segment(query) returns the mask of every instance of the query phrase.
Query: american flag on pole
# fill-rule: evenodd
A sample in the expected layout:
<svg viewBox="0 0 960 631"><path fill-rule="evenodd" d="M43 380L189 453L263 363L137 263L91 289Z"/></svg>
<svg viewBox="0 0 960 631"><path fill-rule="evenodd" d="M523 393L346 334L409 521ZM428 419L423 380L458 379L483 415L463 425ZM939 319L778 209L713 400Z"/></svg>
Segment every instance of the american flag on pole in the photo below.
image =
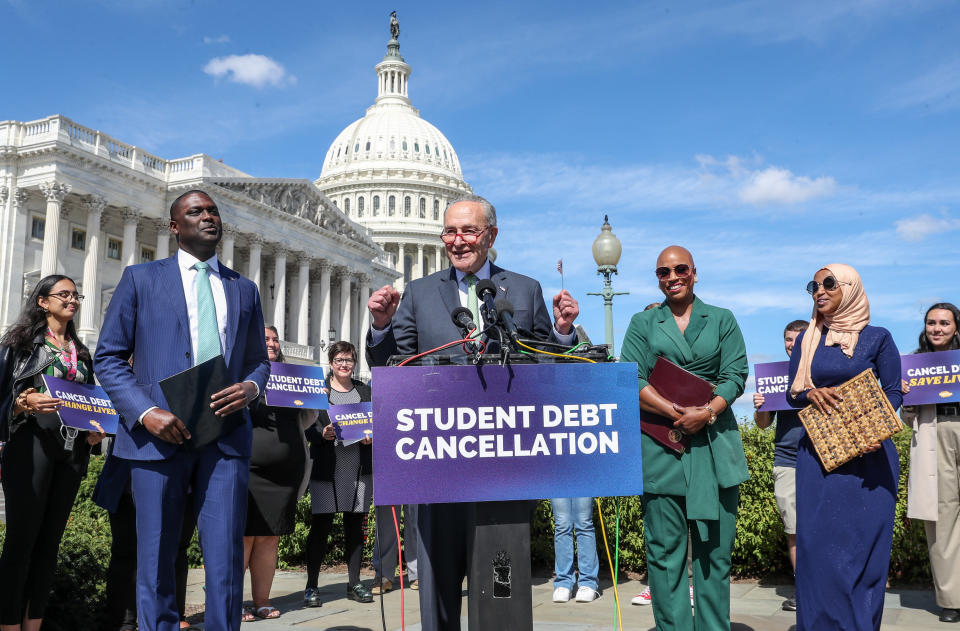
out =
<svg viewBox="0 0 960 631"><path fill-rule="evenodd" d="M557 267L557 271L560 273L561 277L561 286L562 292L564 289L563 266L563 263L562 258L558 260Z"/></svg>

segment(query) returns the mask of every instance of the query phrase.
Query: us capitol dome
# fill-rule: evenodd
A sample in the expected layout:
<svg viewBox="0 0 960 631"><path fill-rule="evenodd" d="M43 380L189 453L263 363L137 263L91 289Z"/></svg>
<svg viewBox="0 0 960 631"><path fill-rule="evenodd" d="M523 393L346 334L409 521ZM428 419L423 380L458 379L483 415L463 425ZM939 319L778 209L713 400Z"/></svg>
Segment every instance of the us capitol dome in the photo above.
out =
<svg viewBox="0 0 960 631"><path fill-rule="evenodd" d="M412 106L408 91L411 68L399 53L399 25L394 16L391 22L391 36L385 57L375 67L379 95L362 118L350 124L337 136L326 153L320 177L315 182L316 186L351 219L370 229L374 241L392 256L396 271L403 274L394 284L401 291L405 283L449 266L439 234L442 227L442 213L450 201L473 192L472 188L464 181L458 157L448 139Z"/></svg>

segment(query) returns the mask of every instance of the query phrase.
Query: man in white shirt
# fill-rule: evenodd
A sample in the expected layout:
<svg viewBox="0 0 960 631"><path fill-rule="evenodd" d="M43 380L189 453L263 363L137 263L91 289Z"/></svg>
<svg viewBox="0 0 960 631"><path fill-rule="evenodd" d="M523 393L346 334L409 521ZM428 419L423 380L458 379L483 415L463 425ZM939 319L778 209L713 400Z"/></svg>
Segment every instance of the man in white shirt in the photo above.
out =
<svg viewBox="0 0 960 631"><path fill-rule="evenodd" d="M206 566L206 630L239 630L242 605L243 545L252 428L246 406L264 389L269 373L260 300L256 285L218 262L215 249L223 233L218 207L205 192L193 190L178 197L170 208L170 229L178 239L179 251L168 259L126 267L108 307L95 356L95 372L123 420L118 430L113 455L129 461L131 486L137 510L138 552L137 593L139 628L143 631L177 631L179 624L175 593L174 564L184 508L190 488ZM242 423L223 426L218 439L199 447L191 444L187 423L173 414L160 386L160 381L222 354L232 384L212 396L210 406L222 419L242 411Z"/></svg>
<svg viewBox="0 0 960 631"><path fill-rule="evenodd" d="M384 365L392 354L409 355L423 352L462 338L463 334L453 322L450 314L459 307L477 310L476 288L480 281L488 278L496 287L496 297L508 300L514 307L513 317L517 327L529 331L539 338L573 346L576 335L572 324L579 313L578 303L567 291L553 297L553 325L538 282L531 278L502 269L490 262L487 255L498 234L495 208L480 196L470 196L452 202L445 211L442 238L452 267L407 284L402 300L398 292L388 285L373 293L368 302L372 325L367 337L367 353L371 366ZM421 620L423 631L460 631L461 584L466 573L469 531L468 511L462 503L422 505L418 513L418 525L422 547L418 550ZM497 343L490 339L485 352L497 352ZM458 346L442 353L463 353ZM474 321L479 324L480 320L475 312Z"/></svg>

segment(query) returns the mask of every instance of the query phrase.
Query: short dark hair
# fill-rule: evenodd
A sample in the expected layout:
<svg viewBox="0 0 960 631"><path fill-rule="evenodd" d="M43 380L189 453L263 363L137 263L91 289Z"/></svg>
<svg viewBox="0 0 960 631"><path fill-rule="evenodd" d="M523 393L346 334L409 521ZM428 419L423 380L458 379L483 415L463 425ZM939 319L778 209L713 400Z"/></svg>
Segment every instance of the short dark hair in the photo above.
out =
<svg viewBox="0 0 960 631"><path fill-rule="evenodd" d="M341 353L350 352L355 363L358 358L356 347L350 342L341 340L331 345L328 351L328 362L332 363L334 358Z"/></svg>
<svg viewBox="0 0 960 631"><path fill-rule="evenodd" d="M937 303L928 308L924 317L924 328L927 319L931 311L936 310L949 310L953 315L955 326L960 327L960 309L953 304L946 302ZM921 332L919 336L918 352L933 352L934 348L927 338L925 328ZM955 350L960 348L960 330L957 330L951 340L949 350Z"/></svg>
<svg viewBox="0 0 960 631"><path fill-rule="evenodd" d="M189 195L198 194L204 195L212 200L212 196L204 190L196 189L192 189L183 193L173 200L169 209L169 215L170 219L174 219L174 213L180 202Z"/></svg>
<svg viewBox="0 0 960 631"><path fill-rule="evenodd" d="M806 321L797 319L787 324L784 330L784 335L789 332L796 332L805 331L808 327L809 323Z"/></svg>

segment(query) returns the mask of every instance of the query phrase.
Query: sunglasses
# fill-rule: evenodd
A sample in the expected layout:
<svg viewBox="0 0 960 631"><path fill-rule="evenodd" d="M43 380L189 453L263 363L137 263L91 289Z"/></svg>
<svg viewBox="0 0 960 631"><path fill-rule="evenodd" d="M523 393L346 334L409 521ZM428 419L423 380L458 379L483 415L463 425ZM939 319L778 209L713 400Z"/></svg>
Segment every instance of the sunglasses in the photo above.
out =
<svg viewBox="0 0 960 631"><path fill-rule="evenodd" d="M816 281L810 281L806 286L806 291L812 295L816 293L821 286L827 291L834 291L841 285L849 285L849 283L837 281L833 276L827 276L821 284Z"/></svg>
<svg viewBox="0 0 960 631"><path fill-rule="evenodd" d="M655 269L655 273L658 279L662 280L669 277L671 270L675 273L678 278L684 278L689 277L692 271L691 267L686 264L678 264L672 268L664 266Z"/></svg>

